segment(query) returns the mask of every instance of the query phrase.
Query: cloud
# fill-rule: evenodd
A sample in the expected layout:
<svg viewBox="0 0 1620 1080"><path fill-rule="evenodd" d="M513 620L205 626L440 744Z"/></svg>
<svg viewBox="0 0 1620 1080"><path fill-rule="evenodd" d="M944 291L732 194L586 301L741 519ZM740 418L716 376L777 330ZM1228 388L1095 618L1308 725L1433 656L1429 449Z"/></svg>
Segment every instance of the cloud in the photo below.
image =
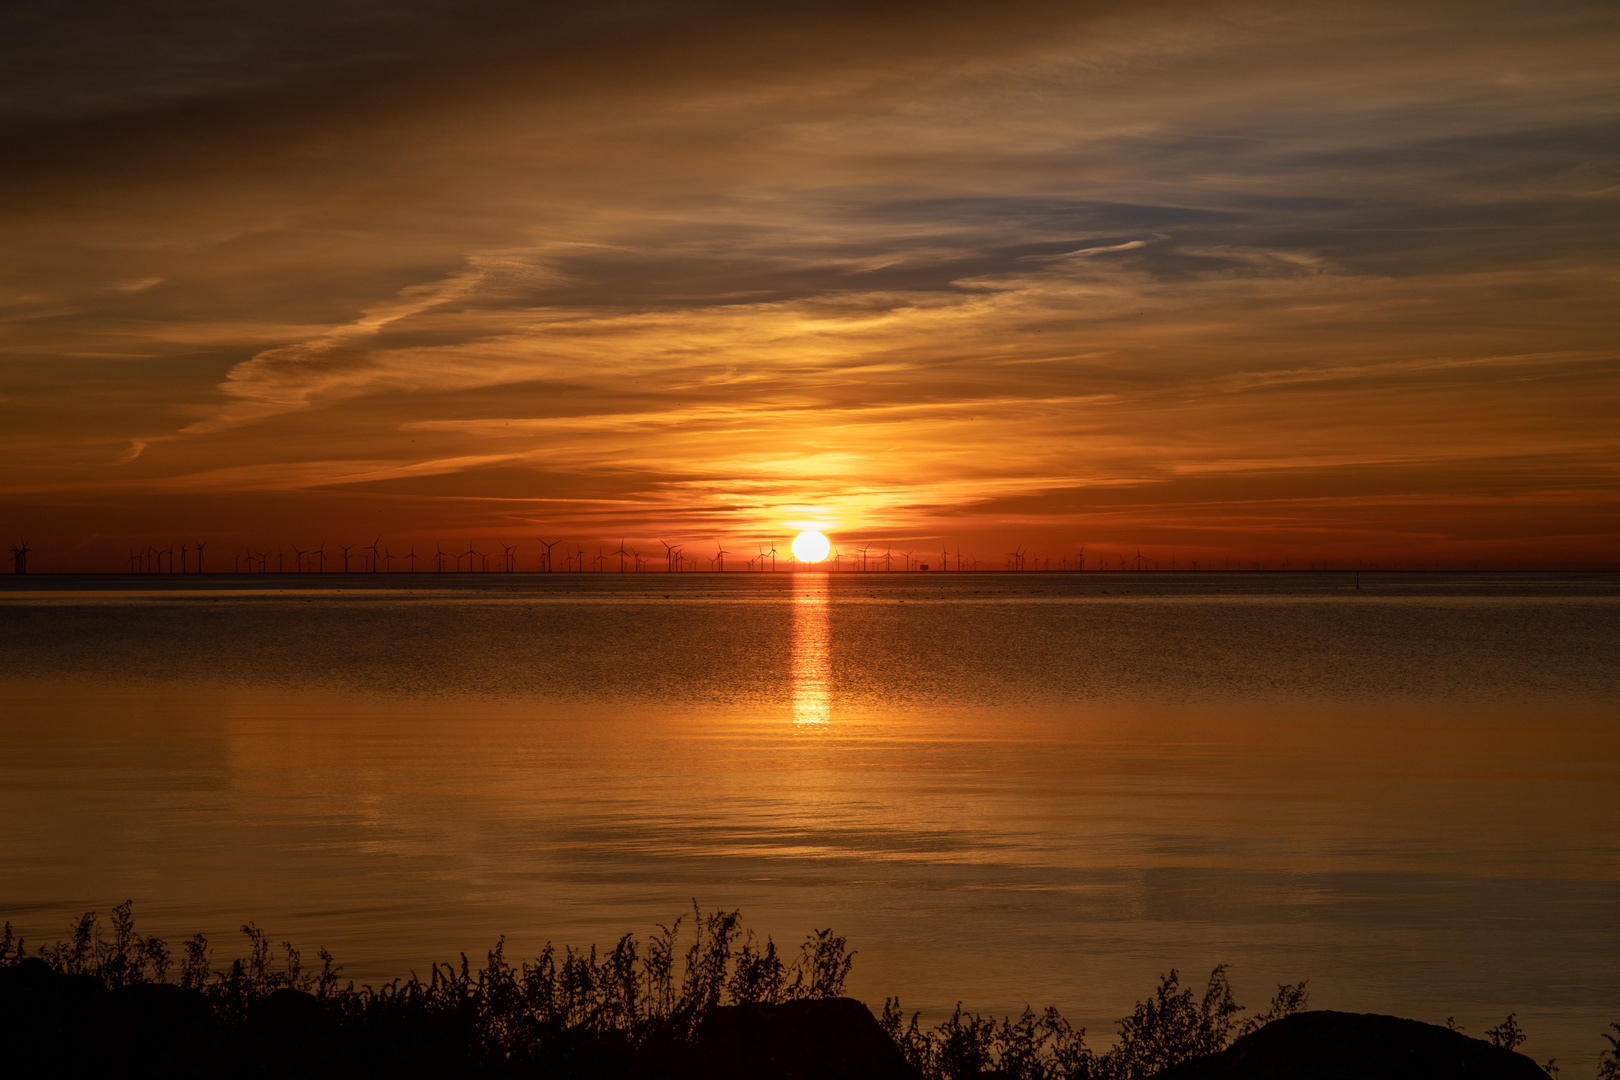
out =
<svg viewBox="0 0 1620 1080"><path fill-rule="evenodd" d="M440 281L405 287L392 299L367 309L359 318L298 343L266 350L233 368L219 389L232 400L208 416L181 429L181 435L210 434L309 407L316 399L338 400L383 388L432 389L436 384L431 374L419 367L391 368L373 361L371 346L384 331L408 319L473 296L512 267L510 259L493 253L470 258L468 268Z"/></svg>
<svg viewBox="0 0 1620 1080"><path fill-rule="evenodd" d="M1620 24L1607 6L1077 5L842 5L481 6L475 19L448 5L293 5L218 9L159 5L143 30L109 9L105 27L33 6L21 18L37 59L0 94L0 140L17 167L0 180L0 217L12 259L0 277L9 420L0 434L19 489L279 493L331 487L453 501L456 482L624 526L635 515L733 527L812 514L884 528L944 528L951 517L1070 526L1087 492L1182 491L1188 523L1239 520L1182 484L1281 485L1284 474L1332 486L1340 469L1452 468L1455 500L1519 489L1507 461L1555 456L1581 484L1540 480L1549 506L1611 467L1619 389L1612 340L1620 81L1611 62ZM1367 495L1368 506L1405 506L1392 490ZM152 44L110 56L116 38Z"/></svg>

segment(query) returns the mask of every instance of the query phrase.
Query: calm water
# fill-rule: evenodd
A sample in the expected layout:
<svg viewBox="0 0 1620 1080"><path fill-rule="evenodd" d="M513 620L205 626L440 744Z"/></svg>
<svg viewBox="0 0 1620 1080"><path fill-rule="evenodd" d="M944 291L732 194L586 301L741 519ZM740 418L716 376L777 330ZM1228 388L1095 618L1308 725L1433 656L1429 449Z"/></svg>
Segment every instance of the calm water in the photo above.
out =
<svg viewBox="0 0 1620 1080"><path fill-rule="evenodd" d="M1620 1012L1620 577L1380 574L1330 575L1052 574L641 575L3 579L0 614L7 668L0 680L0 812L6 827L0 909L34 941L61 936L75 914L133 897L143 928L175 939L204 929L227 956L236 926L250 919L309 950L325 944L358 979L391 977L465 950L478 957L502 932L517 953L647 931L691 906L735 908L780 942L830 924L860 951L849 989L874 1004L890 993L926 1013L1055 1004L1105 1044L1116 1019L1172 965L1198 978L1227 961L1243 1001L1259 1006L1279 981L1310 978L1313 1005L1457 1020L1476 1034L1515 1009L1532 1037L1525 1051L1590 1076L1603 1027Z"/></svg>

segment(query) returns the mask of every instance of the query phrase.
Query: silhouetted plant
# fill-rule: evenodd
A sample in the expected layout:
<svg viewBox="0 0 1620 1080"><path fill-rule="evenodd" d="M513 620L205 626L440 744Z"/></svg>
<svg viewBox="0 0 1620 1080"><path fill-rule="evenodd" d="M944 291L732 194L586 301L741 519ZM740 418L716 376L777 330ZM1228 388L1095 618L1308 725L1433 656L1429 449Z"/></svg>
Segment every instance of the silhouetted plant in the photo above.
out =
<svg viewBox="0 0 1620 1080"><path fill-rule="evenodd" d="M1132 1015L1120 1021L1117 1045L1099 1055L1085 1045L1085 1030L1074 1028L1052 1007L1039 1016L1027 1007L1018 1020L986 1018L963 1012L959 1004L951 1017L932 1031L922 1031L916 1014L907 1022L897 999L886 999L880 1022L908 1060L932 1080L958 1080L991 1071L1018 1080L1140 1080L1180 1062L1222 1050L1236 1038L1284 1016L1303 1010L1308 1000L1305 983L1279 986L1266 1011L1240 1024L1236 1015L1244 1010L1235 1001L1223 966L1215 968L1202 995L1181 987L1176 970L1163 977L1151 998L1138 1003Z"/></svg>
<svg viewBox="0 0 1620 1080"><path fill-rule="evenodd" d="M783 1000L786 988L786 970L776 951L773 941L768 937L763 949L759 948L753 933L749 931L737 956L732 978L727 988L731 998L737 1004L767 1003L774 1004Z"/></svg>
<svg viewBox="0 0 1620 1080"><path fill-rule="evenodd" d="M675 942L682 920L678 917L672 926L659 925L660 933L650 938L647 949L646 970L649 995L649 1007L656 1014L667 1014L674 1006L673 971L675 951Z"/></svg>
<svg viewBox="0 0 1620 1080"><path fill-rule="evenodd" d="M1611 1023L1610 1028L1616 1033L1603 1032L1602 1037L1611 1045L1599 1055L1598 1080L1620 1080L1620 1023Z"/></svg>
<svg viewBox="0 0 1620 1080"><path fill-rule="evenodd" d="M996 1034L994 1018L982 1019L976 1015L964 1015L959 1001L951 1017L937 1029L939 1037L934 1056L934 1063L939 1075L954 1080L966 1077L975 1077L989 1068L993 1060L993 1046Z"/></svg>
<svg viewBox="0 0 1620 1080"><path fill-rule="evenodd" d="M788 996L794 998L823 999L840 996L845 981L853 965L855 953L846 953L847 939L833 934L831 929L812 931L801 947L801 956L795 967L795 978L788 990Z"/></svg>
<svg viewBox="0 0 1620 1080"><path fill-rule="evenodd" d="M1240 1038L1276 1020L1305 1010L1308 1005L1308 993L1305 980L1295 984L1279 984L1277 991L1269 1003L1266 1011L1244 1021L1236 1034Z"/></svg>
<svg viewBox="0 0 1620 1080"><path fill-rule="evenodd" d="M1104 1071L1106 1076L1128 1078L1145 1077L1186 1060L1222 1050L1230 1040L1241 1007L1235 1004L1223 965L1215 967L1202 998L1195 1003L1193 989L1181 989L1176 969L1163 977L1152 998L1139 1002L1132 1016L1120 1020L1120 1041L1106 1059L1113 1067Z"/></svg>
<svg viewBox="0 0 1620 1080"><path fill-rule="evenodd" d="M0 966L12 964L22 959L25 954L23 939L15 936L11 921L6 921L0 935Z"/></svg>
<svg viewBox="0 0 1620 1080"><path fill-rule="evenodd" d="M322 1066L356 1075L511 1075L514 1070L559 1077L655 1076L699 1035L710 1012L725 1004L765 1004L840 996L856 955L829 929L810 932L791 966L784 963L770 937L761 945L735 911L704 914L694 903L691 942L682 937L685 915L642 944L628 933L609 951L544 948L531 962L509 963L502 937L476 972L463 953L458 964L434 964L425 983L415 975L375 987L344 982L332 955L321 948L319 972L305 971L299 951L249 923L242 927L248 952L217 973L202 933L185 942L176 966L162 940L137 934L129 902L115 908L106 934L92 911L75 922L68 938L43 948L29 961L68 975L90 976L112 989L166 981L175 966L179 989L197 992L225 1041L214 1048L244 1076L286 1067L269 1047L297 1044L304 1052L338 1054ZM998 1019L956 1010L935 1029L923 1029L915 1012L908 1021L897 998L886 999L879 1024L928 1080L959 1080L993 1074L1005 1080L1143 1080L1183 1061L1220 1051L1245 1034L1307 1007L1306 984L1281 985L1265 1010L1243 1020L1224 967L1216 967L1201 993L1182 985L1174 969L1120 1022L1117 1044L1100 1054L1054 1008ZM259 1016L276 1001L323 1027L305 1027L297 1037L265 1036ZM1620 1029L1618 1022L1599 1061L1598 1080L1620 1080ZM1492 1043L1513 1050L1526 1040L1514 1013L1486 1033ZM23 942L8 921L0 931L0 968L25 959Z"/></svg>
<svg viewBox="0 0 1620 1080"><path fill-rule="evenodd" d="M318 956L322 962L322 968L314 981L314 991L318 999L327 1000L333 996L338 982L341 969L334 961L334 957L323 947L318 950Z"/></svg>
<svg viewBox="0 0 1620 1080"><path fill-rule="evenodd" d="M65 974L88 974L93 961L98 935L98 920L94 911L84 913L75 925L68 941L61 941L42 949L40 955L51 967Z"/></svg>
<svg viewBox="0 0 1620 1080"><path fill-rule="evenodd" d="M1516 1020L1516 1013L1510 1013L1502 1023L1487 1030L1485 1034L1488 1041L1494 1045L1511 1051L1516 1049L1526 1041L1526 1036Z"/></svg>
<svg viewBox="0 0 1620 1080"><path fill-rule="evenodd" d="M207 939L202 933L198 933L183 944L185 955L180 968L180 985L186 989L202 991L206 986L212 976Z"/></svg>
<svg viewBox="0 0 1620 1080"><path fill-rule="evenodd" d="M693 1030L707 1012L719 1005L725 987L732 954L732 945L741 934L739 912L717 912L704 917L694 902L695 939L687 952L685 977L679 1001L674 1011L676 1017L691 1024Z"/></svg>

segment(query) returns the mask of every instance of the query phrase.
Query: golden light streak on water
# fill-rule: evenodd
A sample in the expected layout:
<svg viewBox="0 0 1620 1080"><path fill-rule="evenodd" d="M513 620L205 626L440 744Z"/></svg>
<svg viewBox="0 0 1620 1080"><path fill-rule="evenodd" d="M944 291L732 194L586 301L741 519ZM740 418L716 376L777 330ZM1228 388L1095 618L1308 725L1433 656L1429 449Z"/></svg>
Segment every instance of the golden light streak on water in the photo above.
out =
<svg viewBox="0 0 1620 1080"><path fill-rule="evenodd" d="M796 724L827 724L830 720L831 669L830 660L830 619L827 574L797 571L793 576L791 662L793 718Z"/></svg>

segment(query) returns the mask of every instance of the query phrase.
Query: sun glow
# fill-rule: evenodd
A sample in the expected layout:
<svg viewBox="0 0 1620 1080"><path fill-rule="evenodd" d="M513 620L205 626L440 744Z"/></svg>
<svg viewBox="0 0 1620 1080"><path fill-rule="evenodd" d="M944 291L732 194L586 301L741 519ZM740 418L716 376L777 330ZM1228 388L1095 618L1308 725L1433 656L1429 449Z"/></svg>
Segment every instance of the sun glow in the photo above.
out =
<svg viewBox="0 0 1620 1080"><path fill-rule="evenodd" d="M799 562L814 563L824 561L830 550L830 542L821 532L812 530L799 533L792 542L791 549L794 556Z"/></svg>

